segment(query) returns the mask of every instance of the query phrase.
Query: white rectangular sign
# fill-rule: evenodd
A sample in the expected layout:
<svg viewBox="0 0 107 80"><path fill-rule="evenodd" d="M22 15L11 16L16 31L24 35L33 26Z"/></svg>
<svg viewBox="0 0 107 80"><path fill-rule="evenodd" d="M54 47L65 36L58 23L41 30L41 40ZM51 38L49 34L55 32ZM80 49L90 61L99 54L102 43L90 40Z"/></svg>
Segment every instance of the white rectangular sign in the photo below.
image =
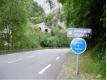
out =
<svg viewBox="0 0 107 80"><path fill-rule="evenodd" d="M74 37L72 38L79 37L85 37L85 38L90 36L91 32L92 34L92 29L88 28L68 28L67 31L67 37Z"/></svg>

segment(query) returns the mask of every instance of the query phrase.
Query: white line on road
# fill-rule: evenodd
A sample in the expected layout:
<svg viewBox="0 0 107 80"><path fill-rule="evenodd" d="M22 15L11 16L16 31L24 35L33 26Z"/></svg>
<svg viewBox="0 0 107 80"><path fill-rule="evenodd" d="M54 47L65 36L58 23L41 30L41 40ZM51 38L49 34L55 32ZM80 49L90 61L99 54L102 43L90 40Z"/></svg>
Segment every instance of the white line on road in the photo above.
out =
<svg viewBox="0 0 107 80"><path fill-rule="evenodd" d="M10 63L14 63L22 60L23 59L18 59L16 60L7 62Z"/></svg>
<svg viewBox="0 0 107 80"><path fill-rule="evenodd" d="M51 64L48 65L43 69L39 72L37 73L39 74L43 74L50 66L51 68Z"/></svg>
<svg viewBox="0 0 107 80"><path fill-rule="evenodd" d="M56 60L60 59L60 57L56 57Z"/></svg>

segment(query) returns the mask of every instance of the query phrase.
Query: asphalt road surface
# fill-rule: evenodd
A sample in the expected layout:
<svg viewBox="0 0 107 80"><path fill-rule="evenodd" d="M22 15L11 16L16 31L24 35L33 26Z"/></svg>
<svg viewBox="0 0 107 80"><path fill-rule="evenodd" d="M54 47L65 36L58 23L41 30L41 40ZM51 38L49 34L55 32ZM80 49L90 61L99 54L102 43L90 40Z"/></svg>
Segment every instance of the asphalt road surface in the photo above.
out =
<svg viewBox="0 0 107 80"><path fill-rule="evenodd" d="M0 80L40 80L38 79L45 80L43 79L47 80L51 79L55 80L57 77L61 69L63 61L64 61L64 57L67 53L70 50L66 48L67 49L49 49L37 50L33 51L21 52L12 54L4 55L0 55Z"/></svg>

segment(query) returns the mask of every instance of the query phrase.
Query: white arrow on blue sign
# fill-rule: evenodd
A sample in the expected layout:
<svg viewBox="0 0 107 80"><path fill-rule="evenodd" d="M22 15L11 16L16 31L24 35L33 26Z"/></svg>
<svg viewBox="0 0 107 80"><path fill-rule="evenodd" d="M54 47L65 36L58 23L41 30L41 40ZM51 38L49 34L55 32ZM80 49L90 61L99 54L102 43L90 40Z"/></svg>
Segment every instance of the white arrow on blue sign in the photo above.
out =
<svg viewBox="0 0 107 80"><path fill-rule="evenodd" d="M82 38L74 38L71 42L70 47L72 51L73 52L75 53L73 54L81 54L86 50L87 46L87 45L86 41Z"/></svg>

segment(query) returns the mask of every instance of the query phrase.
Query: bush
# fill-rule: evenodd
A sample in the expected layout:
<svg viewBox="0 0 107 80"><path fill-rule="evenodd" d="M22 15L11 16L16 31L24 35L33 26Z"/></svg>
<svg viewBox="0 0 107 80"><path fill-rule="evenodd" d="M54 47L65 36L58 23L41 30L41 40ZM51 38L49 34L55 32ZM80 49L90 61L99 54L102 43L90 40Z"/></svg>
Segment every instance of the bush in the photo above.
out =
<svg viewBox="0 0 107 80"><path fill-rule="evenodd" d="M70 42L67 38L66 32L63 30L58 29L54 29L53 32L53 34L49 35L50 34L45 34L45 35L41 42L42 47L68 47Z"/></svg>

